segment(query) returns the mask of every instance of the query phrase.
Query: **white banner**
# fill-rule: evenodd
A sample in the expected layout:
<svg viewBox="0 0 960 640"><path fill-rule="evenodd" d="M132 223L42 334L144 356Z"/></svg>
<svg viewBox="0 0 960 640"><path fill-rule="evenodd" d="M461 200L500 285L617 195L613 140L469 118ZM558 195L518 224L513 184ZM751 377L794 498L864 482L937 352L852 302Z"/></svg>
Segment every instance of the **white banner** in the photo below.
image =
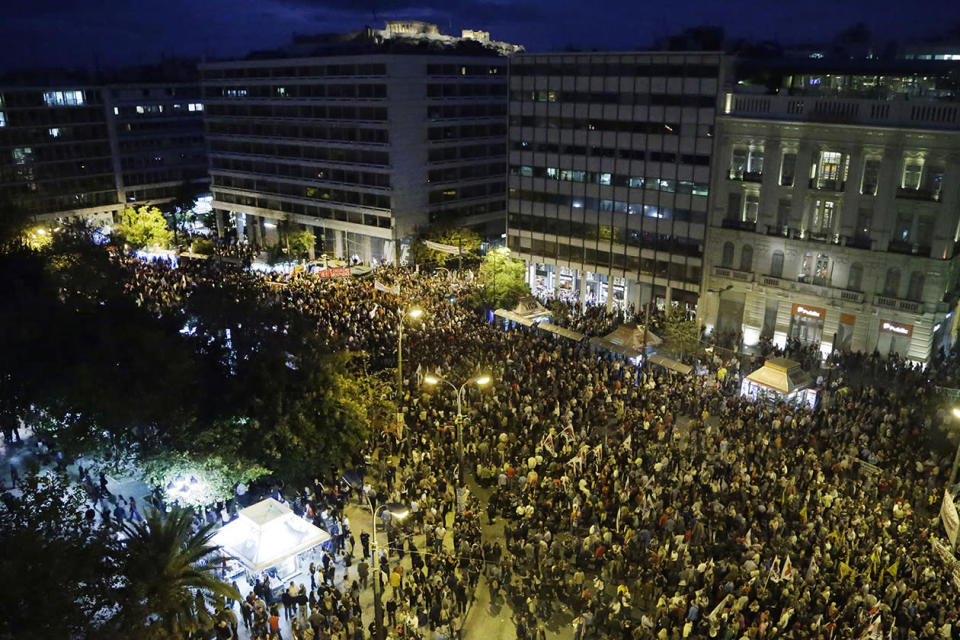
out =
<svg viewBox="0 0 960 640"><path fill-rule="evenodd" d="M948 537L952 546L955 547L958 535L960 531L960 516L955 505L953 498L949 492L949 490L945 490L943 501L941 506L940 515Z"/></svg>
<svg viewBox="0 0 960 640"><path fill-rule="evenodd" d="M389 286L383 284L375 279L374 286L376 290L388 293L391 293L398 296L400 295L400 290L399 285Z"/></svg>
<svg viewBox="0 0 960 640"><path fill-rule="evenodd" d="M443 253L447 253L455 255L465 254L467 252L456 246L444 244L426 240L422 240L422 243L429 248Z"/></svg>

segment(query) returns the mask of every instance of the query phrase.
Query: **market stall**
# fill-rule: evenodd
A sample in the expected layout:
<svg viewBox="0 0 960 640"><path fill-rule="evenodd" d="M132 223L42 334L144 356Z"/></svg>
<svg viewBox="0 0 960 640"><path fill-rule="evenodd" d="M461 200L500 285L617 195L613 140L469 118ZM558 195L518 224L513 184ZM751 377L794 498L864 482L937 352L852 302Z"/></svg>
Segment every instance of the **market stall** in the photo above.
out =
<svg viewBox="0 0 960 640"><path fill-rule="evenodd" d="M741 387L741 395L754 400L763 400L773 403L799 404L815 407L818 399L818 390L812 387L814 381L811 375L802 369L798 362L784 358L770 358L765 361L764 365L744 378Z"/></svg>
<svg viewBox="0 0 960 640"><path fill-rule="evenodd" d="M537 325L540 330L567 338L576 342L582 341L585 337L583 334L560 326L545 322L542 322Z"/></svg>
<svg viewBox="0 0 960 640"><path fill-rule="evenodd" d="M668 370L685 375L689 374L693 370L692 366L683 363L666 357L661 355L652 355L647 358L649 363L660 366Z"/></svg>
<svg viewBox="0 0 960 640"><path fill-rule="evenodd" d="M516 324L524 326L531 326L537 323L544 322L551 317L551 312L531 296L520 298L514 310L498 309L494 312L494 318L500 318L507 330Z"/></svg>
<svg viewBox="0 0 960 640"><path fill-rule="evenodd" d="M282 582L302 571L296 557L329 540L331 536L326 532L294 514L289 507L271 497L240 511L237 518L220 529L212 538L212 543L220 546L222 551L250 572L256 573L273 568Z"/></svg>

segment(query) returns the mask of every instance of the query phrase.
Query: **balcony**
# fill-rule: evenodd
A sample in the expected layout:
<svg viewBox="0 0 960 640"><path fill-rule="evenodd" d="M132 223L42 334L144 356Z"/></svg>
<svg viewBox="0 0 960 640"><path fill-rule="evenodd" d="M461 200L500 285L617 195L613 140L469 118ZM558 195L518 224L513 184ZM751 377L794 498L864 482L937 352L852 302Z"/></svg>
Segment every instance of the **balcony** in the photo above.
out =
<svg viewBox="0 0 960 640"><path fill-rule="evenodd" d="M921 245L918 243L912 243L907 241L897 240L892 240L888 245L887 251L893 253L918 256L923 257L929 257L931 252L931 247L927 245Z"/></svg>
<svg viewBox="0 0 960 640"><path fill-rule="evenodd" d="M939 190L923 189L917 189L898 187L896 195L897 198L934 202L939 202L941 198L941 194Z"/></svg>
<svg viewBox="0 0 960 640"><path fill-rule="evenodd" d="M878 294L874 296L874 303L876 306L918 314L923 313L923 303L916 301L904 300Z"/></svg>
<svg viewBox="0 0 960 640"><path fill-rule="evenodd" d="M721 221L722 228L754 232L756 229L756 222L746 221L735 219L730 219L728 218Z"/></svg>
<svg viewBox="0 0 960 640"><path fill-rule="evenodd" d="M715 266L713 269L713 275L717 277L721 277L735 280L743 282L753 282L754 278L754 274L750 272L742 271L727 267Z"/></svg>
<svg viewBox="0 0 960 640"><path fill-rule="evenodd" d="M849 290L840 290L840 299L844 301L858 304L862 303L864 299L864 296L862 292L855 291Z"/></svg>
<svg viewBox="0 0 960 640"><path fill-rule="evenodd" d="M808 184L809 188L822 191L843 192L845 188L845 181L833 179L823 179L811 178Z"/></svg>
<svg viewBox="0 0 960 640"><path fill-rule="evenodd" d="M846 246L862 249L870 250L872 247L872 239L868 236L859 234L847 239Z"/></svg>

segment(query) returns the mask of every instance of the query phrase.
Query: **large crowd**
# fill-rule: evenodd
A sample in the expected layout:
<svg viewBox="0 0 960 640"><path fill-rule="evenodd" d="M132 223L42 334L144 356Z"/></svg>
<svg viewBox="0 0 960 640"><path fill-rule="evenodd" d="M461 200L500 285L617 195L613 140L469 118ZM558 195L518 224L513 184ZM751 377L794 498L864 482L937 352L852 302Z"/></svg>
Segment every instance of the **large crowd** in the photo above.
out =
<svg viewBox="0 0 960 640"><path fill-rule="evenodd" d="M218 638L231 638L237 626L236 609L253 638L274 638L282 615L290 616L295 640L321 638L363 640L373 631L357 603L369 580L382 581L391 636L449 638L455 634L476 588L488 589L491 602L510 604L518 639L542 639L558 619L570 620L575 638L759 640L769 638L959 638L957 586L931 541L944 535L934 521L950 468L928 448L929 436L939 425L934 384L948 384L960 370L956 357L940 356L925 371L901 361L851 354L834 357L831 364L845 375L846 392L819 410L752 403L738 397L735 377L678 374L635 365L583 343L519 327L508 331L457 303L466 286L448 278L381 267L368 279L317 280L298 276L280 284L231 266L146 264L127 262L130 294L161 312L177 305L199 283L232 279L254 283L265 302L293 307L316 320L318 331L340 347L370 353L373 367L395 366L398 313L414 302L428 313L405 337L404 430L380 434L366 449L365 488L356 493L341 481L339 471L308 489L270 489L302 515L337 531L336 543L305 584L271 589L260 583L242 604L219 611ZM359 548L343 509L349 500L365 501L363 493L412 506L410 522L395 530L372 568L368 532L360 532ZM453 392L421 386L421 373L429 371L459 382L484 371L494 378L490 389L467 386L463 434L469 490L457 501L458 456ZM568 325L600 334L622 319L597 307L582 310L570 306ZM401 287L399 297L375 289L374 280ZM503 524L503 538L481 534L494 521ZM732 364L719 356L705 364L714 371ZM424 535L425 549L414 544L414 535ZM455 514L448 533L446 515Z"/></svg>

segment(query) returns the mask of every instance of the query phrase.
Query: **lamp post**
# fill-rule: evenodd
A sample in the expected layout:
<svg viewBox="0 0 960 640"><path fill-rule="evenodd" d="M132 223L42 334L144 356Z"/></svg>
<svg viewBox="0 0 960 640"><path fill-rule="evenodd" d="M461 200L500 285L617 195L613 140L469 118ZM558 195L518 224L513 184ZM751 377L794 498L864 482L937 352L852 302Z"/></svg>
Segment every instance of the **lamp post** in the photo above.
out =
<svg viewBox="0 0 960 640"><path fill-rule="evenodd" d="M431 386L441 382L446 384L455 391L457 399L457 414L456 421L458 456L458 468L456 492L456 511L460 510L461 491L463 484L463 471L464 467L463 450L462 398L465 388L472 383L479 387L483 387L489 384L492 379L490 375L482 374L470 378L458 387L453 383L441 377L433 375L425 375L424 382Z"/></svg>
<svg viewBox="0 0 960 640"><path fill-rule="evenodd" d="M402 310L398 311L398 336L397 369L397 383L398 399L402 401L403 396L402 383L403 379L402 368L402 349L404 320L408 317L415 320L420 318L423 314L423 310L415 307L404 311Z"/></svg>
<svg viewBox="0 0 960 640"><path fill-rule="evenodd" d="M375 632L375 640L386 640L386 631L383 621L383 609L380 588L380 566L378 554L377 521L378 516L385 511L401 521L409 515L409 508L405 505L397 503L384 503L374 509L370 494L365 494L366 502L372 516L372 534L371 561L374 579L373 584ZM352 487L358 489L357 482L344 476L343 480ZM362 488L362 479L358 482Z"/></svg>

